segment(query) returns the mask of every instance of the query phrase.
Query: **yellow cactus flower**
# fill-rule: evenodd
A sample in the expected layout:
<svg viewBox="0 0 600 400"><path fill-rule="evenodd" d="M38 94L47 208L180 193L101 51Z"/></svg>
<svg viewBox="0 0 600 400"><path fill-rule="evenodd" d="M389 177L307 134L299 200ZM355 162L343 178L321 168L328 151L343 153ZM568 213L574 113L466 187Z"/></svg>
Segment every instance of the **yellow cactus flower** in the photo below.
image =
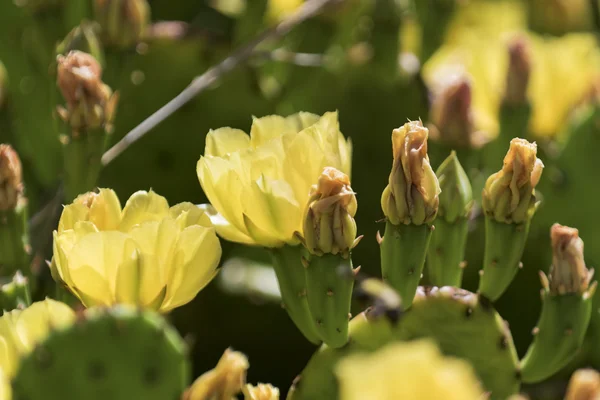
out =
<svg viewBox="0 0 600 400"><path fill-rule="evenodd" d="M67 305L50 299L34 303L29 307L23 310L15 310L5 313L0 319L0 370L8 377L13 377L17 370L20 358L33 350L35 346L46 338L50 331L71 324L75 318L75 312Z"/></svg>
<svg viewBox="0 0 600 400"><path fill-rule="evenodd" d="M290 15L298 8L304 3L304 0L268 0L267 5L267 18L273 22L277 22L282 20Z"/></svg>
<svg viewBox="0 0 600 400"><path fill-rule="evenodd" d="M138 305L165 312L189 302L214 278L221 253L219 241L209 219L203 211L191 203L183 203L170 207L165 198L153 192L138 191L131 196L123 209L115 192L109 189L100 189L98 193L88 193L80 196L64 208L54 239L53 276L63 282L86 306L101 305L109 306L118 303Z"/></svg>
<svg viewBox="0 0 600 400"><path fill-rule="evenodd" d="M336 112L329 112L321 116L303 112L285 117L275 115L254 119L249 136L239 129L223 128L207 133L205 152L198 162L197 171L200 182L212 206L207 208L210 217L220 236L230 241L268 247L279 247L285 244L299 244L296 232L302 232L304 211L307 204L311 187L316 181L325 167L333 167L348 175L350 174L351 152L351 143L345 139L340 131Z"/></svg>
<svg viewBox="0 0 600 400"><path fill-rule="evenodd" d="M340 383L340 400L393 400L400 399L423 400L435 399L456 400L480 400L483 392L471 366L462 360L442 356L433 342L425 340L410 342L402 342L389 345L372 354L358 354L349 356L338 363L335 371Z"/></svg>
<svg viewBox="0 0 600 400"><path fill-rule="evenodd" d="M264 384L260 383L255 386L248 384L243 388L244 400L279 400L280 394L279 389L269 384Z"/></svg>
<svg viewBox="0 0 600 400"><path fill-rule="evenodd" d="M247 357L243 354L227 348L215 368L206 372L195 380L191 386L184 394L182 400L226 399L229 400L241 392L246 382L246 375L249 365Z"/></svg>

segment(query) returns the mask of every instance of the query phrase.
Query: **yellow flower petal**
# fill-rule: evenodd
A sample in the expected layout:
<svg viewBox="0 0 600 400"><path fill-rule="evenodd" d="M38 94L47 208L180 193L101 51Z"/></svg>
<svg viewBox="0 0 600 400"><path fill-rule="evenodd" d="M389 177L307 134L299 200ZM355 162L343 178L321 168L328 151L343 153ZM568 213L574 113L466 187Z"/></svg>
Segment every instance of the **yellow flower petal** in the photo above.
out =
<svg viewBox="0 0 600 400"><path fill-rule="evenodd" d="M221 247L214 229L200 226L192 226L185 229L180 235L177 243L175 261L170 272L169 283L167 287L167 295L160 311L166 311L189 302L212 280L217 273L217 268L221 255Z"/></svg>
<svg viewBox="0 0 600 400"><path fill-rule="evenodd" d="M248 134L242 130L226 127L215 130L210 130L206 137L205 152L204 151L205 156L223 156L229 153L241 150L250 147L250 138Z"/></svg>
<svg viewBox="0 0 600 400"><path fill-rule="evenodd" d="M189 202L182 202L170 208L169 213L170 217L176 220L180 228L180 230L192 225L199 225L207 227L212 226L211 220L202 208Z"/></svg>
<svg viewBox="0 0 600 400"><path fill-rule="evenodd" d="M98 194L95 198L90 208L90 222L96 225L99 230L112 230L117 229L121 218L121 205L118 197L112 189L100 189Z"/></svg>
<svg viewBox="0 0 600 400"><path fill-rule="evenodd" d="M89 212L89 208L81 204L71 204L66 206L65 206L61 215L58 226L58 232L61 233L66 230L69 230L74 228L75 223L82 221L88 220Z"/></svg>
<svg viewBox="0 0 600 400"><path fill-rule="evenodd" d="M225 239L233 241L235 236L248 236L243 222L242 211L242 195L243 186L242 179L228 160L212 157L202 157L198 163L197 170L201 185L208 199L211 203L230 224L231 228L227 231L233 231L237 230L240 233L230 237L223 236Z"/></svg>
<svg viewBox="0 0 600 400"><path fill-rule="evenodd" d="M131 241L128 235L117 231L90 233L82 237L67 254L70 273L74 287L89 299L104 305L112 305L116 300L116 293L117 275L119 268L130 268L137 263L137 253L132 253L132 247L127 243Z"/></svg>
<svg viewBox="0 0 600 400"><path fill-rule="evenodd" d="M278 115L271 115L259 118L253 117L253 121L250 134L252 147L257 147L262 145L274 138L290 133L296 133L295 125L295 121L289 120Z"/></svg>
<svg viewBox="0 0 600 400"><path fill-rule="evenodd" d="M202 204L198 206L204 210L206 215L210 218L211 223L215 228L218 235L229 241L250 245L255 243L252 238L251 238L245 233L241 231L231 224L219 213L216 210L211 204Z"/></svg>
<svg viewBox="0 0 600 400"><path fill-rule="evenodd" d="M122 212L122 219L119 228L120 231L126 232L136 225L144 222L153 221L158 221L168 215L169 211L169 206L167 200L163 197L150 190L149 192L143 191L139 191L133 194L128 200Z"/></svg>
<svg viewBox="0 0 600 400"><path fill-rule="evenodd" d="M279 241L281 245L287 242L292 242L294 234L301 225L301 216L295 211L301 207L294 197L293 190L286 181L280 180L272 180L263 176L258 180L250 185L244 193L245 204L244 213L251 222L267 234L267 236L261 238L260 241L270 241L275 242Z"/></svg>

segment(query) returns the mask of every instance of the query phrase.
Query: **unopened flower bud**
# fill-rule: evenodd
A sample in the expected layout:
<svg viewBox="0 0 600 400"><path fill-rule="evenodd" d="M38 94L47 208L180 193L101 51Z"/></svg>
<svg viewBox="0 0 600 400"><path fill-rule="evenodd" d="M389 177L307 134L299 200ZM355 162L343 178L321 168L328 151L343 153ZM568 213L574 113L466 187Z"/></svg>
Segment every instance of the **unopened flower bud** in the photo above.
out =
<svg viewBox="0 0 600 400"><path fill-rule="evenodd" d="M98 25L87 22L82 22L80 25L73 28L61 43L57 47L57 54L66 55L72 51L77 50L90 55L102 66L104 63L104 55L102 47L97 35Z"/></svg>
<svg viewBox="0 0 600 400"><path fill-rule="evenodd" d="M354 218L357 208L357 203L355 194L350 186L349 176L332 167L326 167L319 178L317 184L312 187L304 220L304 237L305 245L311 253L320 255L329 253L334 254L340 253L346 258L356 239L357 226Z"/></svg>
<svg viewBox="0 0 600 400"><path fill-rule="evenodd" d="M392 134L393 156L393 164L389 179L389 183L384 190L381 201L383 212L391 223L395 225L404 224L411 224L418 225L431 222L435 219L438 210L440 189L438 180L430 165L427 150L428 129L424 127L420 121L410 121L400 128L394 130Z"/></svg>
<svg viewBox="0 0 600 400"><path fill-rule="evenodd" d="M551 228L551 240L553 252L553 261L548 278L549 284L549 288L552 294L564 294L573 293L582 294L587 291L590 282L594 273L593 269L588 270L585 264L583 252L584 248L584 242L579 236L577 229L565 226L555 223Z"/></svg>
<svg viewBox="0 0 600 400"><path fill-rule="evenodd" d="M101 81L102 68L95 58L89 54L78 51L72 51L66 56L59 55L57 59L58 63L58 72L57 83L67 104L67 109L59 108L59 113L63 119L71 125L74 133L86 129L92 129L110 126L113 116L117 97L112 95L111 89Z"/></svg>
<svg viewBox="0 0 600 400"><path fill-rule="evenodd" d="M522 38L517 38L510 43L508 48L509 56L509 62L506 80L506 87L504 100L505 104L514 105L526 104L527 100L527 90L531 67L530 53L527 42Z"/></svg>
<svg viewBox="0 0 600 400"><path fill-rule="evenodd" d="M435 96L431 106L431 118L432 138L443 142L455 147L480 147L484 142L481 132L476 131L474 121L472 106L472 85L469 77L461 77L447 84L439 90L439 93Z"/></svg>
<svg viewBox="0 0 600 400"><path fill-rule="evenodd" d="M571 377L567 390L565 400L596 400L600 399L600 374L596 371L592 369L579 369Z"/></svg>
<svg viewBox="0 0 600 400"><path fill-rule="evenodd" d="M200 376L183 395L183 400L227 399L234 398L242 389L246 383L246 375L249 365L247 357L242 353L227 349L219 361L216 367Z"/></svg>
<svg viewBox="0 0 600 400"><path fill-rule="evenodd" d="M531 143L524 139L516 138L511 140L509 151L504 159L502 170L493 174L487 179L482 196L482 206L485 213L499 222L512 223L521 223L527 221L533 214L536 208L537 201L534 189L538 183L544 166L542 162L537 156L537 146L535 142Z"/></svg>
<svg viewBox="0 0 600 400"><path fill-rule="evenodd" d="M16 207L23 194L22 169L20 160L17 154L10 145L0 144L0 211L7 211Z"/></svg>
<svg viewBox="0 0 600 400"><path fill-rule="evenodd" d="M95 19L101 25L103 41L107 44L122 48L127 48L134 47L143 37L150 21L150 9L147 0L94 0Z"/></svg>
<svg viewBox="0 0 600 400"><path fill-rule="evenodd" d="M466 173L460 163L454 151L452 151L451 155L441 164L436 173L441 190L439 197L439 203L438 216L451 223L460 218L466 218L470 214L473 204L473 198L471 185Z"/></svg>
<svg viewBox="0 0 600 400"><path fill-rule="evenodd" d="M279 400L280 393L278 388L271 386L273 385L260 383L256 386L249 384L246 385L243 390L244 396L244 400Z"/></svg>

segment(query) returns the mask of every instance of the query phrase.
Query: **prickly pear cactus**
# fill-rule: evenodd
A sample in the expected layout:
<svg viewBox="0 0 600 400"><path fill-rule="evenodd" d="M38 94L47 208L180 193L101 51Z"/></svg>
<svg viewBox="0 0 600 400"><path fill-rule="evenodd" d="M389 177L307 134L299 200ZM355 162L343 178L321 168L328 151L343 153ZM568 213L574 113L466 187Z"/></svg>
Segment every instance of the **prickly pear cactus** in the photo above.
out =
<svg viewBox="0 0 600 400"><path fill-rule="evenodd" d="M351 321L348 345L339 349L334 349L324 346L315 354L301 374L296 380L288 398L294 400L337 399L337 383L333 373L333 369L338 360L352 353L373 351L393 341L404 340L412 340L425 337L433 338L438 344L443 353L468 360L474 367L487 390L491 392L491 399L504 399L519 391L520 375L516 351L507 325L490 303L467 291L450 287L420 287L411 308L402 314L397 323L387 312L385 316L376 316L377 307L358 315Z"/></svg>
<svg viewBox="0 0 600 400"><path fill-rule="evenodd" d="M184 344L174 329L164 320L154 313L119 307L111 310L89 310L71 327L53 333L27 357L23 359L19 370L12 383L14 400L59 399L123 399L179 399L189 380L189 367Z"/></svg>

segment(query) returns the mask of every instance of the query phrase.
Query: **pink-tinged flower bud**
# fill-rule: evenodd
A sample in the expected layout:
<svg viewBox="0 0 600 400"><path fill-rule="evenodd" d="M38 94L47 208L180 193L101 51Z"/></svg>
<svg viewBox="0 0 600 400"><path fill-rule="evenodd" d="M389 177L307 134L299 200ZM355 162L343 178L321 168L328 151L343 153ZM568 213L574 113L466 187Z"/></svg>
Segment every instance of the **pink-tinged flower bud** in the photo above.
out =
<svg viewBox="0 0 600 400"><path fill-rule="evenodd" d="M420 121L410 121L400 128L394 130L392 134L393 156L393 165L389 178L389 182L383 192L381 201L383 212L391 223L395 225L404 224L413 224L418 225L431 222L435 219L438 210L440 189L438 179L430 165L427 150L428 129L424 127Z"/></svg>
<svg viewBox="0 0 600 400"><path fill-rule="evenodd" d="M508 45L509 61L508 70L506 80L506 88L504 98L504 103L511 105L518 105L527 103L527 90L531 68L531 58L528 43L522 38L517 38Z"/></svg>
<svg viewBox="0 0 600 400"><path fill-rule="evenodd" d="M593 269L588 270L585 264L583 252L584 248L584 242L580 237L577 229L561 225L556 223L551 227L551 240L553 252L553 261L548 278L550 291L554 294L560 294L575 293L582 294L587 291L589 285L594 273Z"/></svg>
<svg viewBox="0 0 600 400"><path fill-rule="evenodd" d="M318 183L312 188L304 221L304 244L311 253L320 255L329 253L336 254L340 253L346 257L353 246L356 239L357 226L354 218L357 208L357 203L355 194L350 186L350 181L347 175L332 167L326 167L319 178Z"/></svg>
<svg viewBox="0 0 600 400"><path fill-rule="evenodd" d="M544 165L537 155L537 146L535 142L531 143L524 139L515 138L511 140L509 151L505 157L502 169L488 178L485 185L482 196L482 206L485 213L499 222L512 223L521 223L527 221L534 213L538 202L534 190L540 179Z"/></svg>
<svg viewBox="0 0 600 400"><path fill-rule="evenodd" d="M23 193L22 171L21 162L18 155L10 145L0 144L0 211L6 211L15 208L22 197Z"/></svg>

